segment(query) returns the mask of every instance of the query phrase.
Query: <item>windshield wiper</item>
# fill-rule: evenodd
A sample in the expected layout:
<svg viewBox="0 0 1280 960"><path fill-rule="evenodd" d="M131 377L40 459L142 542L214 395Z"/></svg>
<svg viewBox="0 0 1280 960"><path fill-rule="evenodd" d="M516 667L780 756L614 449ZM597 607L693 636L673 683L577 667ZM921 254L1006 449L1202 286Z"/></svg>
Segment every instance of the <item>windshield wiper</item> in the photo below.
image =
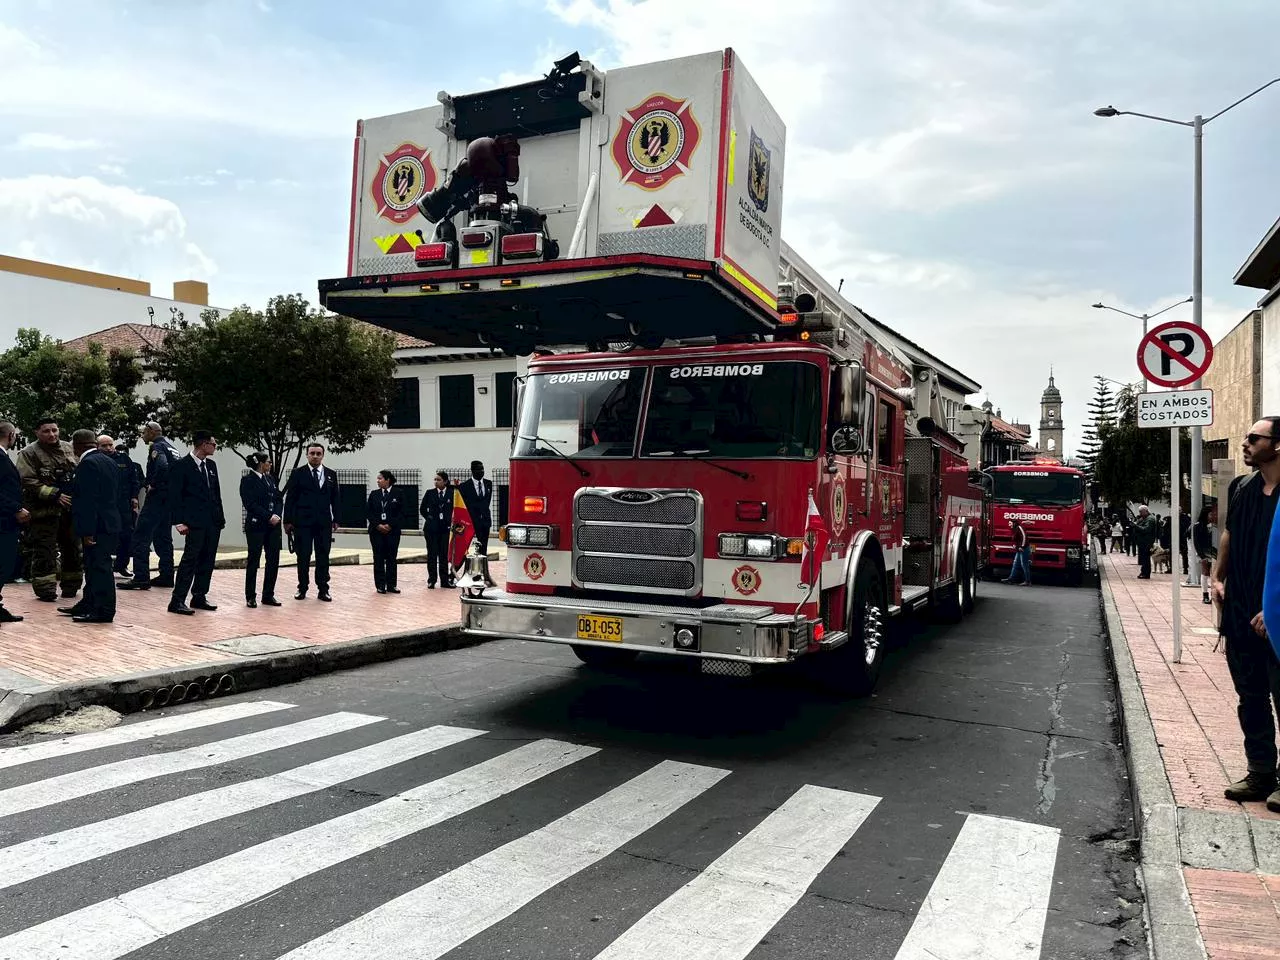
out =
<svg viewBox="0 0 1280 960"><path fill-rule="evenodd" d="M537 436L518 435L518 439L545 444L545 448L554 454L572 465L579 473L582 478L586 478L590 476L589 472L571 457L558 450L554 446L554 441Z"/></svg>
<svg viewBox="0 0 1280 960"><path fill-rule="evenodd" d="M660 457L679 455L689 457L717 468L745 480L750 480L750 474L727 466L712 460L703 459L711 452L707 450L666 450L664 451L651 451L647 456Z"/></svg>

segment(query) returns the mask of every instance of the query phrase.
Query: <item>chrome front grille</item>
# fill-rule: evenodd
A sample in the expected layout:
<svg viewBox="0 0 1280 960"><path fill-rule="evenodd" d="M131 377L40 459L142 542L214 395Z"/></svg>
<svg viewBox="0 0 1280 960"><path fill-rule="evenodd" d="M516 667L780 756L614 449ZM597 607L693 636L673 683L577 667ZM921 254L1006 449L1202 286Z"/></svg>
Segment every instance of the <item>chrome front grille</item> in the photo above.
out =
<svg viewBox="0 0 1280 960"><path fill-rule="evenodd" d="M686 596L697 594L701 587L702 559L701 552L703 500L697 491L682 489L582 488L574 497L573 569L575 582L584 587L623 591L662 593Z"/></svg>
<svg viewBox="0 0 1280 960"><path fill-rule="evenodd" d="M617 490L614 494L627 495L652 495L653 499L646 501L628 501L615 499L613 495L597 492L580 491L576 499L576 512L578 521L623 524L647 523L652 524L693 526L699 520L701 497L692 491Z"/></svg>
<svg viewBox="0 0 1280 960"><path fill-rule="evenodd" d="M618 525L582 525L577 528L577 548L584 553L619 553L638 556L661 557L692 557L696 551L696 535L691 528L663 527L625 527Z"/></svg>

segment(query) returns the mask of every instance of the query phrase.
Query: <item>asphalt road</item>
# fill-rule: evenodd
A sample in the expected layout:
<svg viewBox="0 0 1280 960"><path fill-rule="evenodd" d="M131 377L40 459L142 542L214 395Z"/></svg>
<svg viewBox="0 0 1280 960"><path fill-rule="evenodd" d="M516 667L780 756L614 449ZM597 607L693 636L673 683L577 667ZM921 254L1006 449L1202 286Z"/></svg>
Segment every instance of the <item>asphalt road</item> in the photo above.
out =
<svg viewBox="0 0 1280 960"><path fill-rule="evenodd" d="M891 655L875 697L842 703L787 675L745 682L692 676L657 659L616 675L583 668L567 649L510 641L380 665L275 689L127 719L122 726L57 742L1 738L0 765L0 958L277 958L597 958L620 960L883 958L887 960L1063 960L1145 956L1134 870L1133 830L1096 589L984 585L976 613L957 626L914 625Z"/></svg>

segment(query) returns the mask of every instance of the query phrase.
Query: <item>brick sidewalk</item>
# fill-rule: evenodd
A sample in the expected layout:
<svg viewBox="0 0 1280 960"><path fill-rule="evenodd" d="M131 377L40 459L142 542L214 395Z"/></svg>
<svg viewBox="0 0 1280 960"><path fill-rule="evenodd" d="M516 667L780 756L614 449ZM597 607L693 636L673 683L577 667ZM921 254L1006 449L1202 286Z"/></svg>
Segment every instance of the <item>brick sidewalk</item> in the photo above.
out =
<svg viewBox="0 0 1280 960"><path fill-rule="evenodd" d="M244 575L242 570L215 570L209 600L220 609L187 617L167 613L170 590L119 591L117 617L111 625L79 625L56 613L56 605L35 600L29 584L5 584L5 607L26 618L24 622L0 625L0 689L24 682L55 684L109 678L141 672L232 659L225 651L200 645L233 638L265 634L310 645L321 645L453 623L461 618L457 590L426 590L424 565L402 565L399 572L400 595L378 595L373 588L371 565L331 567L332 604L316 601L314 586L305 602L293 600L297 579L292 567L281 570L277 593L284 606L249 609L244 605ZM491 561L492 576L501 584L505 579L505 564Z"/></svg>
<svg viewBox="0 0 1280 960"><path fill-rule="evenodd" d="M1155 573L1151 580L1139 580L1136 559L1119 553L1099 556L1101 571L1113 597L1134 662L1183 829L1193 820L1200 832L1223 826L1222 848L1230 847L1235 825L1243 816L1269 830L1280 818L1261 803L1236 804L1223 797L1223 787L1245 774L1246 765L1236 711L1237 700L1221 646L1217 650L1216 608L1202 603L1200 587L1181 589L1182 662L1174 664L1170 575ZM1280 957L1280 877L1259 871L1217 870L1187 865L1182 869L1204 943L1211 960L1254 960Z"/></svg>

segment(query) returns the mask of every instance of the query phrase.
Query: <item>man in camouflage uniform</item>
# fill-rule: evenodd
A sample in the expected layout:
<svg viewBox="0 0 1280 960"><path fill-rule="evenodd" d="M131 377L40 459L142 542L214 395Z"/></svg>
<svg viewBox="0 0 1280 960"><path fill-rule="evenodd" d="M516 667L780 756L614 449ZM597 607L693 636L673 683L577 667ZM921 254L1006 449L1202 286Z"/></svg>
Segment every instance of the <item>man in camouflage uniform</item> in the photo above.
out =
<svg viewBox="0 0 1280 960"><path fill-rule="evenodd" d="M47 418L40 421L36 430L37 439L22 450L17 457L17 465L22 484L23 502L30 515L27 544L31 557L31 582L36 598L55 603L60 585L62 598L74 598L83 584L82 550L72 530L70 494L75 465L71 444L60 440L58 423Z"/></svg>

